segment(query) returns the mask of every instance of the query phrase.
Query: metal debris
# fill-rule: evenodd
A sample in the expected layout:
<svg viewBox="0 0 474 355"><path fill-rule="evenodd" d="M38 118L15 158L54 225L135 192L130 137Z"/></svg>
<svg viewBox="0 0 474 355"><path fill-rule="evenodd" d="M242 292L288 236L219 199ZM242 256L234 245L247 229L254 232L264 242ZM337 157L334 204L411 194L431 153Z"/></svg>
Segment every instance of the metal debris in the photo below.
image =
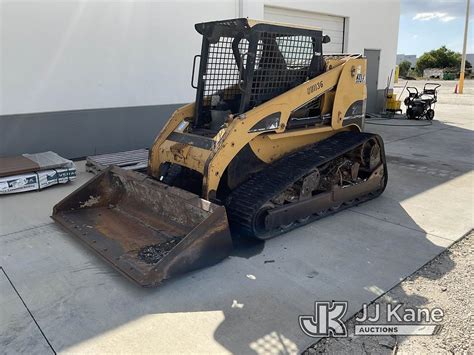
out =
<svg viewBox="0 0 474 355"><path fill-rule="evenodd" d="M151 245L143 247L138 253L138 257L145 262L149 264L154 264L158 262L165 256L180 242L182 238L178 237L173 237L173 238L165 242L158 244Z"/></svg>
<svg viewBox="0 0 474 355"><path fill-rule="evenodd" d="M241 309L245 306L244 305L243 303L239 303L238 301L234 299L232 304L231 307L232 308L237 308Z"/></svg>

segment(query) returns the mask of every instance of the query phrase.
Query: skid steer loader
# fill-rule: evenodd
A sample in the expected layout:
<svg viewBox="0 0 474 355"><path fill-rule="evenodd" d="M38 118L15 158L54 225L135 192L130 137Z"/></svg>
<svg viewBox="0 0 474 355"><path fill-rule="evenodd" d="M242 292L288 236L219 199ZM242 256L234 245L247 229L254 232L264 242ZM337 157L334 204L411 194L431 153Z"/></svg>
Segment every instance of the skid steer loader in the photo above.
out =
<svg viewBox="0 0 474 355"><path fill-rule="evenodd" d="M175 275L216 263L230 254L233 237L266 239L375 197L382 193L387 183L387 170L382 139L377 135L363 132L366 98L366 61L361 55L322 55L323 44L330 40L320 29L244 19L235 19L197 24L195 28L202 36L202 47L200 55L195 56L191 84L197 91L195 102L179 108L169 119L150 149L148 175L110 167L54 206L53 218L127 276L143 286L154 286Z"/></svg>

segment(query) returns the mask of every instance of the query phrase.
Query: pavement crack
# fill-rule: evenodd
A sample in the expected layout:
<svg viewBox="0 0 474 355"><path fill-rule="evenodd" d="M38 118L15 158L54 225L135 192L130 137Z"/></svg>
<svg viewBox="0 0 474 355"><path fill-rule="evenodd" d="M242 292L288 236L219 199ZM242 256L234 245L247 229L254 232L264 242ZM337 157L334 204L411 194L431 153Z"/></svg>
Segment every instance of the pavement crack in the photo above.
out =
<svg viewBox="0 0 474 355"><path fill-rule="evenodd" d="M362 215L384 222L401 227L420 233L422 233L446 240L452 242L454 241L450 239L445 237L444 237L431 233L429 233L420 228L420 229L413 228L408 226L390 221L389 220L374 216L369 214L354 210L351 208L349 208L348 211Z"/></svg>
<svg viewBox="0 0 474 355"><path fill-rule="evenodd" d="M1 265L0 268L5 276L9 282L11 286L21 301L25 308L36 325L41 334L52 351L55 355L57 354L52 345L48 339L39 325L37 321L28 307L23 299L15 286L3 267Z"/></svg>
<svg viewBox="0 0 474 355"><path fill-rule="evenodd" d="M27 231L33 230L39 228L53 224L53 222L49 222L47 223L46 223L38 225L20 230L4 234L0 234L0 238L20 233Z"/></svg>
<svg viewBox="0 0 474 355"><path fill-rule="evenodd" d="M388 139L385 143L385 145L388 145L392 143L397 142L408 139L419 137L424 135L429 134L440 131L450 129L448 128L440 128L438 129L433 131L425 132L411 136L409 136L393 140L388 141Z"/></svg>

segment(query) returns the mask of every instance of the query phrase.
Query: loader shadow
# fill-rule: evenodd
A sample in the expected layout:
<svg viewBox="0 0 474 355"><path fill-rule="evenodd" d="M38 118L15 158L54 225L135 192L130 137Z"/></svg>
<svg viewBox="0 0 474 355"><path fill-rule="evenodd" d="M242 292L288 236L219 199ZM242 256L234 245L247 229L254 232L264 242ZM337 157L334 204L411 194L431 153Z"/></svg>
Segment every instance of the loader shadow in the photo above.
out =
<svg viewBox="0 0 474 355"><path fill-rule="evenodd" d="M238 235L236 236L232 236L232 240L234 248L230 256L241 257L247 259L259 254L262 252L265 246L265 241L261 240L257 240L243 237Z"/></svg>
<svg viewBox="0 0 474 355"><path fill-rule="evenodd" d="M449 250L443 252L436 258L427 263L414 274L405 279L403 285L398 285L385 294L376 299L375 302L379 307L380 316L377 322L356 322L355 317L362 317L363 311L358 312L345 323L350 336L342 339L327 339L327 342L320 345L315 342L311 345L312 350L303 351L303 355L309 355L313 353L345 353L394 354L403 343L416 340L413 336L399 335L354 335L355 324L387 324L387 310L386 305L391 303L392 307L400 306L396 313L402 318L406 309L415 310L441 308L444 314L441 322L437 323L425 319L421 322L441 325L436 333L428 338L432 348L434 344L441 345L439 349L445 348L441 344L447 336L452 336L453 329L446 330L444 324L449 323L454 324L453 308L457 307L454 303L440 300L440 295L447 290L445 297L449 297L449 281L445 280L444 276L454 269L456 265ZM367 314L372 318L375 314L374 303L368 306ZM407 323L418 324L417 319Z"/></svg>
<svg viewBox="0 0 474 355"><path fill-rule="evenodd" d="M32 260L14 272L21 273L17 287L55 351L90 351L94 342L102 343L110 351L137 349L160 352L228 351L232 353L294 353L302 351L314 341L298 328L298 315L313 313L315 300L349 300L347 318L359 311L362 303L371 301L390 289L442 251L451 241L429 235L402 205L403 201L419 196L471 171L473 167L441 158L441 162L452 168L450 174L444 174L436 162L420 162L419 157L406 155L388 159L389 179L387 190L378 199L310 224L268 241L255 243L237 242L233 254L222 263L169 280L156 289L142 289L124 278L75 239L53 225L43 233L57 242L46 246L41 244L23 251ZM209 350L201 348L202 334L213 333L215 347ZM416 294L405 296L422 306L426 300ZM0 254L12 252L7 244ZM411 152L426 155L425 148ZM35 260L40 260L42 269L38 269ZM470 159L469 152L464 151L464 157ZM66 265L60 270L56 265Z"/></svg>

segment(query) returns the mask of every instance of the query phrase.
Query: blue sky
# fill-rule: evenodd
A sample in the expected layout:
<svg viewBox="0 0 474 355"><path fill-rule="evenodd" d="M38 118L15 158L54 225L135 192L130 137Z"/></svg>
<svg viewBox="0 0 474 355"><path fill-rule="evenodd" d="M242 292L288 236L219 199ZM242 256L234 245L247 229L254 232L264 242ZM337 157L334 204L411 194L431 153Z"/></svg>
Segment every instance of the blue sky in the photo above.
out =
<svg viewBox="0 0 474 355"><path fill-rule="evenodd" d="M420 55L427 51L438 48L444 44L450 49L460 52L462 51L466 5L466 0L401 0L400 11L401 13L398 46L398 54L413 54ZM474 4L471 0L467 53L474 53L474 41L473 37L474 31L473 10Z"/></svg>

